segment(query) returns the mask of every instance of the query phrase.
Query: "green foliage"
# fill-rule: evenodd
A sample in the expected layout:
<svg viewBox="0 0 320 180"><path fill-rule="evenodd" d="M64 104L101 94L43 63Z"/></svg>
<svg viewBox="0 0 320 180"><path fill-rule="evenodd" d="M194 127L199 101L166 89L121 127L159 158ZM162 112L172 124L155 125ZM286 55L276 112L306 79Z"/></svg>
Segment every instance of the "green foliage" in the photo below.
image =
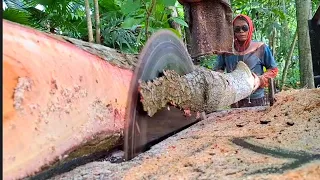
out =
<svg viewBox="0 0 320 180"><path fill-rule="evenodd" d="M99 0L99 8L100 14L102 43L107 46L118 49L124 52L139 53L146 41L148 36L160 29L168 29L176 33L179 37L184 38L184 28L188 28L188 24L184 20L183 6L174 0ZM86 23L86 15L84 5L84 0L4 0L8 8L3 11L3 17L8 20L37 28L44 31L60 34L84 40L88 40L88 32ZM295 0L281 0L277 1L267 0L238 0L232 2L232 8L235 16L240 13L248 15L252 18L255 26L254 39L268 44L275 52L275 58L279 65L280 73L277 78L281 79L284 62L287 58L292 41L296 28L296 17ZM289 68L286 85L296 88L299 81L298 51L296 46L294 53L294 61ZM201 65L210 69L214 66L216 56L207 56L201 58ZM170 17L172 10L168 8L170 6L176 7L180 17ZM320 0L312 0L312 10L314 14L319 6ZM181 25L182 33L174 29L170 25L171 21ZM91 12L94 13L93 4L93 0L90 0L91 7ZM276 38L272 39L274 31L278 32ZM35 8L40 5L44 10ZM154 7L151 9L153 2L155 2ZM272 40L276 43L271 44ZM94 17L92 19L94 25Z"/></svg>
<svg viewBox="0 0 320 180"><path fill-rule="evenodd" d="M147 17L148 12L151 8L152 4L151 0L145 0L147 1L139 0L126 0L119 3L120 8L113 11L114 15L110 16L110 12L106 12L105 14L102 14L103 21L102 30L102 35L104 38L104 44L111 47L119 49L122 51L134 53L138 53L141 49L145 43L147 34L149 35L160 29L167 29L171 30L179 36L181 37L180 33L174 29L170 28L169 21L172 20L182 25L187 26L187 23L183 19L179 18L167 18L172 11L167 7L175 4L177 0L158 0L150 13L151 14ZM146 26L148 20L148 28Z"/></svg>
<svg viewBox="0 0 320 180"><path fill-rule="evenodd" d="M212 70L213 69L217 59L217 55L206 55L208 56L204 56L200 57L200 66L205 67Z"/></svg>
<svg viewBox="0 0 320 180"><path fill-rule="evenodd" d="M174 6L176 2L176 0L159 0L159 3L164 5L165 6Z"/></svg>
<svg viewBox="0 0 320 180"><path fill-rule="evenodd" d="M3 18L20 24L27 25L31 25L30 20L29 22L30 14L28 12L21 10L12 8L8 8L3 11Z"/></svg>
<svg viewBox="0 0 320 180"><path fill-rule="evenodd" d="M137 11L141 8L141 4L142 5L140 1L127 0L126 2L125 0L121 7L121 12L126 15L133 13Z"/></svg>
<svg viewBox="0 0 320 180"><path fill-rule="evenodd" d="M104 40L103 42L106 46L118 49L121 49L122 51L129 52L133 53L136 52L139 45L138 39L135 33L136 29L126 28L121 27L123 24L124 20L124 16L120 16L120 17L115 14L110 14L112 15L104 15L102 19L102 28L101 26L102 31L102 35ZM103 23L107 20L108 23Z"/></svg>
<svg viewBox="0 0 320 180"><path fill-rule="evenodd" d="M172 17L171 19L175 22L183 26L188 27L189 27L187 23L182 19L178 17Z"/></svg>
<svg viewBox="0 0 320 180"><path fill-rule="evenodd" d="M285 83L286 86L288 87L295 88L299 88L300 86L300 75L298 59L296 58L295 58L289 69L288 73L288 77Z"/></svg>
<svg viewBox="0 0 320 180"><path fill-rule="evenodd" d="M118 49L127 52L138 53L146 41L146 35L149 35L158 30L166 28L171 30L182 38L182 34L176 30L171 28L169 22L173 21L185 27L189 25L183 20L183 16L179 17L169 17L171 11L168 7L177 5L177 0L157 0L147 20L147 11L151 9L152 0L99 0L99 7L101 23L101 34L104 45ZM8 7L3 14L5 19L37 28L41 30L84 40L88 40L86 21L86 15L84 5L84 0L4 0ZM90 9L93 14L93 0L90 0ZM35 8L40 5L44 10ZM92 18L93 22L94 25L94 18Z"/></svg>
<svg viewBox="0 0 320 180"><path fill-rule="evenodd" d="M101 12L105 12L118 11L120 10L120 3L116 0L99 0L99 4L101 11Z"/></svg>

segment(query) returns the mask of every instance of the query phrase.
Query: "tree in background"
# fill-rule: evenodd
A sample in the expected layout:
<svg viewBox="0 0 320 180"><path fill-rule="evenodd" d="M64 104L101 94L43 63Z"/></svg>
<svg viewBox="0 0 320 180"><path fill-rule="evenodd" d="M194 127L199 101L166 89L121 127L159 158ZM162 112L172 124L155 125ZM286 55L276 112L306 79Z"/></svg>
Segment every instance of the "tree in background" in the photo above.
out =
<svg viewBox="0 0 320 180"><path fill-rule="evenodd" d="M98 0L94 0L94 6L95 16L95 20L96 36L96 43L100 44L101 42L100 26L100 18L99 9L99 5Z"/></svg>
<svg viewBox="0 0 320 180"><path fill-rule="evenodd" d="M311 0L296 0L296 5L297 11L296 9L297 19L298 38L299 54L300 78L301 83L301 87L312 88L314 88L314 80L313 73L312 60L311 49L309 31L308 24L308 20L310 20L312 16L311 13L312 13L311 8Z"/></svg>
<svg viewBox="0 0 320 180"><path fill-rule="evenodd" d="M186 42L188 26L184 18L184 7L175 0L87 0L89 3L89 7L86 11L85 4L85 0L3 0L7 6L3 13L3 18L19 23L34 27L40 30L83 40L88 42L91 35L93 40L95 30L95 41L99 44L99 31L102 45L117 49L123 52L137 54L145 44L147 36L160 29L169 29L174 32ZM280 71L277 80L287 87L299 88L301 84L305 84L302 78L300 83L299 57L298 43L294 43L297 26L296 0L238 0L232 2L232 8L235 15L241 13L249 15L254 20L255 28L254 39L264 42L270 46L278 63ZM215 61L215 56L203 57L201 65L211 69ZM92 33L89 32L86 12L87 12L94 16L91 23ZM314 12L318 8L320 0L312 0L312 7ZM303 27L308 28L306 20L310 17L310 13L304 13L300 15L305 18ZM307 75L313 72L309 68L305 73L301 69L301 74ZM300 55L302 62L305 58ZM146 12L151 9L150 13Z"/></svg>
<svg viewBox="0 0 320 180"><path fill-rule="evenodd" d="M291 63L292 59L292 58L296 44L298 37L298 35L297 30L294 36L294 38L292 42L288 56L286 60L285 61L285 65L283 69L282 79L281 84L282 82L281 87L281 91L284 87L287 76L288 69Z"/></svg>
<svg viewBox="0 0 320 180"><path fill-rule="evenodd" d="M89 0L85 0L85 6L86 16L87 22L88 34L89 42L94 42L93 33L92 27L91 14Z"/></svg>

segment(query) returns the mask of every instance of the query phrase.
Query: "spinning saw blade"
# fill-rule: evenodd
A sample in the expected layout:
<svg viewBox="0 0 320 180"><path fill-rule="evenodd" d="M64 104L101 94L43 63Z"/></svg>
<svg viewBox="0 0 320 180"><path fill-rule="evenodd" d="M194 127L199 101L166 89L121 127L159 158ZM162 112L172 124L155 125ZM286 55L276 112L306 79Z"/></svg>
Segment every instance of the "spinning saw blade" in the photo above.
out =
<svg viewBox="0 0 320 180"><path fill-rule="evenodd" d="M194 70L194 67L191 59L182 41L173 33L167 30L162 30L157 32L148 40L141 53L140 53L138 65L135 70L133 78L131 82L128 99L128 103L126 113L126 117L124 137L124 143L125 159L129 160L149 148L148 145L178 130L187 125L194 123L196 120L195 116L188 117L184 116L184 112L174 107L164 108L160 111L156 113L153 117L149 117L143 109L138 91L138 80L145 81L154 79L163 75L163 70L173 70L182 75L189 73Z"/></svg>

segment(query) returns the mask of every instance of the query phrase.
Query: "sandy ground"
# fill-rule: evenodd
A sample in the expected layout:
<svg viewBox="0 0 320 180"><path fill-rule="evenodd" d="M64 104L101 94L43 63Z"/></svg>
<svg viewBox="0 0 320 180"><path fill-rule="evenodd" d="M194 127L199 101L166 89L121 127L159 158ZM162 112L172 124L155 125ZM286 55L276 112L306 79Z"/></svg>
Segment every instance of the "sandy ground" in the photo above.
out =
<svg viewBox="0 0 320 180"><path fill-rule="evenodd" d="M127 162L119 163L111 163L107 161L89 163L71 171L52 178L53 179L147 179L268 179L320 179L320 88L311 90L294 90L278 93L276 97L277 101L272 107L265 110L235 110L225 113L215 113L208 115L208 118L152 147L150 150Z"/></svg>

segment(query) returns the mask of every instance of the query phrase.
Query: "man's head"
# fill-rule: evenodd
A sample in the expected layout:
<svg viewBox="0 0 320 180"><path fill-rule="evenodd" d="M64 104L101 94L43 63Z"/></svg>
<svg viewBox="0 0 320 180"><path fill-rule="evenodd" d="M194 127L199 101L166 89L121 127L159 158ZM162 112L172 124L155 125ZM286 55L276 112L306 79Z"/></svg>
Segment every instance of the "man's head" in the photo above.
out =
<svg viewBox="0 0 320 180"><path fill-rule="evenodd" d="M242 51L246 50L249 46L252 38L253 28L254 30L252 20L248 16L240 14L241 15L236 16L233 22L234 31L235 45L236 50L241 52Z"/></svg>
<svg viewBox="0 0 320 180"><path fill-rule="evenodd" d="M245 42L248 38L249 25L248 24L245 18L243 17L241 17L237 19L234 22L234 34L236 39L241 42Z"/></svg>

